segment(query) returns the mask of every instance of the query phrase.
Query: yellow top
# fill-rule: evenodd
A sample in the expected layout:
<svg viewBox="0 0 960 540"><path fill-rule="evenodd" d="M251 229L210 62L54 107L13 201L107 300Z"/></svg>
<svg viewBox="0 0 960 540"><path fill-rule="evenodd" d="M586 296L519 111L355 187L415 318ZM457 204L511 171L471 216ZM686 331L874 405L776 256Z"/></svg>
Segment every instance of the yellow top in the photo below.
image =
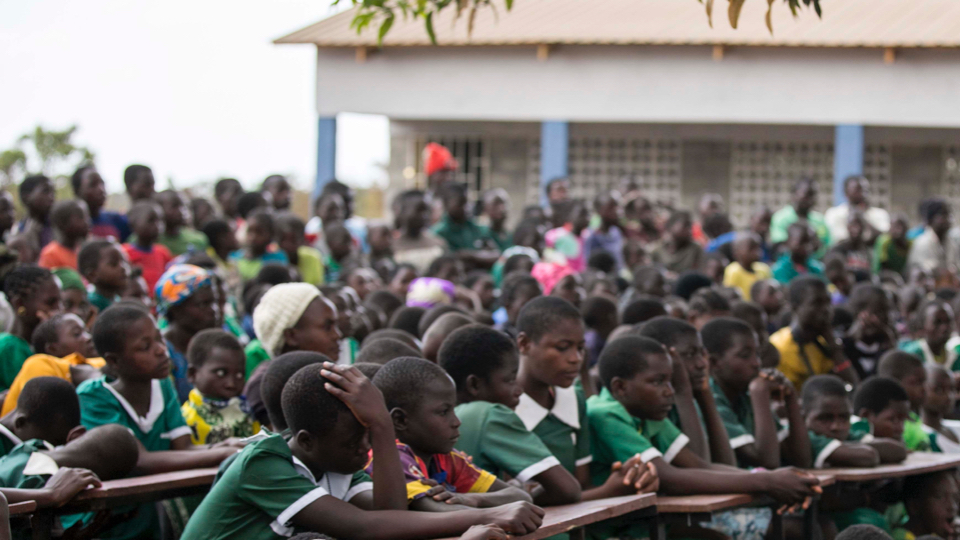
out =
<svg viewBox="0 0 960 540"><path fill-rule="evenodd" d="M770 268L767 264L759 262L754 263L752 267L753 271L748 271L741 265L735 261L726 267L724 272L723 285L726 287L733 287L740 290L743 298L748 301L752 301L751 294L751 288L755 282L771 278L772 274Z"/></svg>
<svg viewBox="0 0 960 540"><path fill-rule="evenodd" d="M803 383L811 376L830 373L834 368L833 360L828 358L817 345L810 343L804 344L804 350L810 365L809 369L801 354L800 348L794 339L790 327L785 327L771 335L769 341L777 348L781 357L779 369L794 386L797 391L801 391Z"/></svg>
<svg viewBox="0 0 960 540"><path fill-rule="evenodd" d="M4 416L16 408L19 395L27 381L37 377L49 376L64 379L72 382L70 371L70 365L89 365L97 369L104 368L105 362L102 358L95 358L87 359L78 353L74 353L63 358L42 354L36 354L28 358L24 363L20 371L14 380L5 398L0 416Z"/></svg>

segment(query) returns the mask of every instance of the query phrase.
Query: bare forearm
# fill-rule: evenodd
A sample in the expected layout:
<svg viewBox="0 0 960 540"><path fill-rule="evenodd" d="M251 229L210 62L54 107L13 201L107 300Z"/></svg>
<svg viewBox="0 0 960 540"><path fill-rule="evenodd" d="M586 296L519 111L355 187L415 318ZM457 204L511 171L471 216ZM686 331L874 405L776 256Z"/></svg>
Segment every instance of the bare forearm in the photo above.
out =
<svg viewBox="0 0 960 540"><path fill-rule="evenodd" d="M768 395L756 393L751 393L750 397L755 419L754 437L755 441L752 446L756 449L755 464L772 470L780 466L780 452L776 426L770 406L770 400Z"/></svg>
<svg viewBox="0 0 960 540"><path fill-rule="evenodd" d="M224 460L224 453L222 449L202 449L199 450L141 452L136 466L133 472L134 475L146 475L203 468L216 467Z"/></svg>
<svg viewBox="0 0 960 540"><path fill-rule="evenodd" d="M700 409L704 415L710 451L710 462L736 466L736 456L730 444L729 437L717 410L713 394L707 389L695 394L700 405Z"/></svg>
<svg viewBox="0 0 960 540"><path fill-rule="evenodd" d="M766 491L762 475L743 472L738 473L731 471L707 469L685 469L673 466L658 459L656 463L660 479L661 491L669 495L718 494L726 494L735 491L743 493L756 493Z"/></svg>
<svg viewBox="0 0 960 540"><path fill-rule="evenodd" d="M385 422L370 427L371 444L374 456L373 467L373 475L375 479L373 491L374 510L405 510L407 506L407 497L402 468L397 450L393 425L389 422Z"/></svg>
<svg viewBox="0 0 960 540"><path fill-rule="evenodd" d="M783 452L785 460L788 464L801 468L812 468L812 451L809 438L801 410L794 394L787 398L787 408L790 433L783 445Z"/></svg>
<svg viewBox="0 0 960 540"><path fill-rule="evenodd" d="M697 408L691 391L683 391L677 393L675 397L675 404L679 418L681 430L689 439L688 448L706 461L711 461L710 449L707 443L706 436L701 425L697 412Z"/></svg>
<svg viewBox="0 0 960 540"><path fill-rule="evenodd" d="M868 443L872 448L878 452L881 463L899 463L906 459L908 453L906 447L899 441L888 439L877 439Z"/></svg>
<svg viewBox="0 0 960 540"><path fill-rule="evenodd" d="M487 508L499 506L520 501L533 502L533 498L528 493L521 489L511 486L498 491L493 491L481 494L475 494L472 496L476 499L478 508Z"/></svg>

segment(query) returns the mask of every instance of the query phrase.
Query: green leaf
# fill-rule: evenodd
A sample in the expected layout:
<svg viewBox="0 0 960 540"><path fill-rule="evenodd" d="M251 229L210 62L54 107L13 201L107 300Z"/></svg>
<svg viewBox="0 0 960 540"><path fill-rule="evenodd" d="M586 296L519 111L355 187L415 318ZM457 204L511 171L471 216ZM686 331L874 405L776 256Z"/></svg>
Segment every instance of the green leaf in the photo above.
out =
<svg viewBox="0 0 960 540"><path fill-rule="evenodd" d="M766 25L771 35L773 35L772 18L772 10L775 0L768 0L768 9L765 18Z"/></svg>
<svg viewBox="0 0 960 540"><path fill-rule="evenodd" d="M426 14L425 21L425 27L432 44L437 46L437 41L435 32L433 24L433 12L431 12Z"/></svg>
<svg viewBox="0 0 960 540"><path fill-rule="evenodd" d="M708 19L708 23L711 28L713 28L712 15L714 0L706 0L705 7Z"/></svg>
<svg viewBox="0 0 960 540"><path fill-rule="evenodd" d="M745 1L746 0L730 0L730 3L728 11L729 20L732 28L737 29L738 21L742 7Z"/></svg>
<svg viewBox="0 0 960 540"><path fill-rule="evenodd" d="M392 14L387 17L383 21L380 26L378 34L378 46L382 46L383 40L386 35L389 31L393 24L395 18L396 17Z"/></svg>
<svg viewBox="0 0 960 540"><path fill-rule="evenodd" d="M505 4L507 11L510 11L512 8L513 4L513 0L505 0Z"/></svg>

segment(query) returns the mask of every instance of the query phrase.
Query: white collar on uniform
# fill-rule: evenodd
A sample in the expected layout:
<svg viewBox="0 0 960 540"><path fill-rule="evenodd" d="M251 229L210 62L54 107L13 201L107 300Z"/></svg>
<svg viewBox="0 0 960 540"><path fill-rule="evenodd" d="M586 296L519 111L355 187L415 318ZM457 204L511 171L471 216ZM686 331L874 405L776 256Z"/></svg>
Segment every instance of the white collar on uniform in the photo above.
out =
<svg viewBox="0 0 960 540"><path fill-rule="evenodd" d="M573 386L566 388L554 387L555 395L555 402L552 410L546 409L525 393L520 396L520 402L514 411L530 432L551 413L563 423L575 429L580 429L578 399Z"/></svg>
<svg viewBox="0 0 960 540"><path fill-rule="evenodd" d="M326 473L318 480L307 466L299 459L295 456L291 456L295 470L301 476L317 486L324 489L326 493L343 501L349 490L353 475L349 475L334 473Z"/></svg>
<svg viewBox="0 0 960 540"><path fill-rule="evenodd" d="M59 469L58 465L49 455L38 452L33 452L30 457L22 472L22 476L43 475L53 475L57 473Z"/></svg>
<svg viewBox="0 0 960 540"><path fill-rule="evenodd" d="M112 393L141 431L146 434L151 432L154 424L164 411L164 402L162 389L159 380L155 379L151 381L151 392L149 409L145 417L139 416L135 410L123 396L118 392L111 385L104 382L104 386Z"/></svg>

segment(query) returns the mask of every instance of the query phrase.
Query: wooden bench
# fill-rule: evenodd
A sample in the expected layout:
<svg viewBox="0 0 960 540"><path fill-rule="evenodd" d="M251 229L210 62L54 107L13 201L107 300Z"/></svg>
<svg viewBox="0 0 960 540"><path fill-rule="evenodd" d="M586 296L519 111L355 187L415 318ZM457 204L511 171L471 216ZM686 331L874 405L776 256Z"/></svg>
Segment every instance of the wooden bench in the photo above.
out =
<svg viewBox="0 0 960 540"><path fill-rule="evenodd" d="M908 455L906 460L898 464L883 465L872 468L831 468L808 471L820 477L828 476L834 478L838 482L861 482L918 475L960 467L960 454L943 454L924 452L916 452Z"/></svg>
<svg viewBox="0 0 960 540"><path fill-rule="evenodd" d="M37 509L37 503L34 501L25 501L23 502L10 504L8 508L9 508L9 514L12 516L16 516L20 515L29 514L33 512Z"/></svg>

